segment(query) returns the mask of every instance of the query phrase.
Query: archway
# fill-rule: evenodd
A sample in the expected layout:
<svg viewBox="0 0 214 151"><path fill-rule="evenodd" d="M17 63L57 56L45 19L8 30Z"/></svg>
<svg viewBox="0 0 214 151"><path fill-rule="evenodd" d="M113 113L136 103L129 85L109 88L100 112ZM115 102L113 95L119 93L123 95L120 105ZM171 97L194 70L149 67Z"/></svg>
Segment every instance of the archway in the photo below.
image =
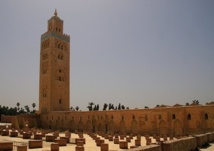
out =
<svg viewBox="0 0 214 151"><path fill-rule="evenodd" d="M112 119L109 124L108 131L109 134L114 134L115 130L114 125L114 123Z"/></svg>
<svg viewBox="0 0 214 151"><path fill-rule="evenodd" d="M78 131L82 132L83 130L83 122L80 120L78 123Z"/></svg>
<svg viewBox="0 0 214 151"><path fill-rule="evenodd" d="M163 120L162 119L159 123L159 135L166 135L167 133L167 125L165 121Z"/></svg>
<svg viewBox="0 0 214 151"><path fill-rule="evenodd" d="M119 130L120 134L125 134L126 130L125 126L125 122L123 118L120 123L120 125Z"/></svg>
<svg viewBox="0 0 214 151"><path fill-rule="evenodd" d="M176 121L175 119L174 126L174 135L177 136L182 136L183 134L183 127L181 121L177 119Z"/></svg>
<svg viewBox="0 0 214 151"><path fill-rule="evenodd" d="M87 127L85 128L89 131L92 131L92 123L89 119L87 122Z"/></svg>
<svg viewBox="0 0 214 151"><path fill-rule="evenodd" d="M132 134L138 134L138 123L134 118L131 123L131 130Z"/></svg>

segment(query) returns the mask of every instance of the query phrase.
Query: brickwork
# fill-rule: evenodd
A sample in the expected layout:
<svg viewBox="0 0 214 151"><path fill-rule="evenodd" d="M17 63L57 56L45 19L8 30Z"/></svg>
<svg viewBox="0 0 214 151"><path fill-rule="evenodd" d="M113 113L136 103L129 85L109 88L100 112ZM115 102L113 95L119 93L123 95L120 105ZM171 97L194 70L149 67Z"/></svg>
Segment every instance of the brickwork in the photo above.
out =
<svg viewBox="0 0 214 151"><path fill-rule="evenodd" d="M174 136L178 137L191 134L198 134L213 131L214 129L214 106L208 105L210 106L195 106L173 107L162 108L148 109L128 110L110 111L95 111L85 112L81 111L77 112L76 111L60 112L50 112L45 114L41 114L40 119L43 128L48 128L74 131L88 131L95 132L99 131L105 133L113 134L118 133L122 133L131 134L133 131L132 120L133 122L133 115L137 124L135 127L134 132L142 135L149 135L153 136L155 134L163 136ZM192 115L189 120L188 115ZM207 113L208 117L206 115ZM123 131L120 130L123 129Z"/></svg>
<svg viewBox="0 0 214 151"><path fill-rule="evenodd" d="M187 138L178 139L167 141L163 143L163 150L166 151L174 151L187 150L187 151L191 150L195 150L195 149L197 146L197 142L195 137L185 137Z"/></svg>
<svg viewBox="0 0 214 151"><path fill-rule="evenodd" d="M40 59L40 74L39 97L39 111L42 113L52 111L64 111L69 110L70 103L69 92L69 86L70 80L69 76L70 68L70 36L63 34L63 21L57 16L56 12L53 17L48 20L48 27L47 31L41 36Z"/></svg>

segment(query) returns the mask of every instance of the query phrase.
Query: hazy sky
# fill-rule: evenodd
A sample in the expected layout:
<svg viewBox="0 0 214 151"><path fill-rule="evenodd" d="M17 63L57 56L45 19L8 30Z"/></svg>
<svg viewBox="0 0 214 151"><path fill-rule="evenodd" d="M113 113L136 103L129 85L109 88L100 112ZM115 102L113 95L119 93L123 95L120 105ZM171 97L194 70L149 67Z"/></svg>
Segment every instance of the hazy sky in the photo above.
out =
<svg viewBox="0 0 214 151"><path fill-rule="evenodd" d="M91 102L99 104L101 109L104 103L112 103L116 105L120 103L131 108L144 108L144 106L154 107L158 104L165 104L169 105L190 103L196 99L202 104L214 100L214 0L98 0L45 0L41 1L35 0L6 0L0 2L0 100L0 104L8 106L15 107L17 102L20 102L21 106L30 105L34 102L38 108L39 92L39 84L40 38L43 33L47 31L47 20L53 16L56 7L58 15L64 22L64 33L71 35L70 90L70 102L71 106L79 106L81 110L87 110L86 106Z"/></svg>

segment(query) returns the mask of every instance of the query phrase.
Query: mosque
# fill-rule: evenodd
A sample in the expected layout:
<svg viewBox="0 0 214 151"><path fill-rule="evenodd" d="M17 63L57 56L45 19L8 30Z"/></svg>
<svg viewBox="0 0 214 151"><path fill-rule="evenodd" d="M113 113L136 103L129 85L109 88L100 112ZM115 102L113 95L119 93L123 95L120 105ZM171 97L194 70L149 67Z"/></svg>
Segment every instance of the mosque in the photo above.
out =
<svg viewBox="0 0 214 151"><path fill-rule="evenodd" d="M157 108L117 110L103 111L70 111L69 88L70 78L70 36L63 33L63 20L60 19L56 10L54 14L48 21L47 32L41 35L40 60L40 71L39 94L39 115L34 116L32 115L18 116L16 122L19 127L25 122L28 121L29 126L32 127L37 126L46 129L58 130L81 131L100 132L110 134L132 134L151 135L155 134L159 135L178 136L193 134L205 133L210 131L214 131L214 104L200 105L191 105L187 106L177 105L171 107L163 106Z"/></svg>

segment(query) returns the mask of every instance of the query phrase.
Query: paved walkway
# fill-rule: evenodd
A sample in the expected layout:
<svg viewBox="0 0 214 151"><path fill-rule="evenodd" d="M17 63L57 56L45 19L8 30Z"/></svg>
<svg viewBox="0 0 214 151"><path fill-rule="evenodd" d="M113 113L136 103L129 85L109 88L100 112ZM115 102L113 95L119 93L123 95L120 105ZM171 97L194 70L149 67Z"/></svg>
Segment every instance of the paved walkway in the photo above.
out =
<svg viewBox="0 0 214 151"><path fill-rule="evenodd" d="M84 134L84 138L86 139L86 144L84 145L85 151L100 151L100 147L96 146L96 145L95 141L89 136L90 135ZM6 141L19 142L24 144L28 143L29 139L22 139L22 137L20 134L18 137L0 136L0 141ZM105 138L105 143L109 144L109 150L123 151L119 148L119 144L114 144L113 141L109 141L106 139ZM71 151L71 150L75 151L76 144L67 144L67 146L62 146L60 147L60 151ZM44 139L43 143L43 147L42 150L50 150L50 144L53 142L46 142ZM70 141L72 142L73 141L74 143L75 138L79 138L77 134L72 133ZM134 146L134 139L136 139L136 137L135 137L130 141L132 142L128 143L128 147L130 148L130 146ZM145 137L142 137L141 142L142 146L145 146L146 144L146 142ZM37 149L28 149L28 151L41 151L41 148ZM64 136L64 134L60 134L60 136ZM153 143L156 140L152 140Z"/></svg>
<svg viewBox="0 0 214 151"><path fill-rule="evenodd" d="M89 136L90 135L84 134L84 138L86 139L86 144L84 145L85 151L100 151L100 147L96 146L96 145L95 141ZM0 142L3 141L8 141L17 142L21 143L26 144L28 143L29 139L22 139L22 137L20 134L18 137L0 136ZM109 150L123 151L119 148L119 144L115 144L111 141L108 141L107 139L105 139L105 143L109 144ZM67 146L64 146L60 147L60 151L71 151L71 150L75 151L76 144L67 144ZM50 150L50 144L53 142L46 142L44 139L43 143L43 147L42 150ZM205 149L199 149L202 151L214 151L214 144L210 144L211 146ZM70 141L73 142L74 142L75 138L79 138L77 134L72 133ZM132 142L128 143L128 148L130 148L130 146L134 146L134 140L137 138L135 137L130 141ZM146 145L146 142L145 137L141 137L141 145L144 146ZM28 151L41 151L41 148L37 149L28 149ZM155 143L155 141L156 140L152 139L152 143ZM60 133L60 136L64 136L64 134ZM16 151L16 147L13 149Z"/></svg>

